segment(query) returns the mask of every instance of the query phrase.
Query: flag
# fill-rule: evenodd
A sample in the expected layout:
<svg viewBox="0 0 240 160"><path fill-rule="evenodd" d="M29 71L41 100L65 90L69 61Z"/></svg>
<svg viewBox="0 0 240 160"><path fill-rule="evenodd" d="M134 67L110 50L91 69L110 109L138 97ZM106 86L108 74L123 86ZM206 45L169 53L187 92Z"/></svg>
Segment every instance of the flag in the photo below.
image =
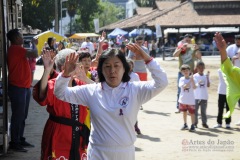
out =
<svg viewBox="0 0 240 160"><path fill-rule="evenodd" d="M95 33L99 33L99 19L94 19L94 21Z"/></svg>
<svg viewBox="0 0 240 160"><path fill-rule="evenodd" d="M240 98L240 68L233 66L232 61L231 63L230 59L228 59L223 62L225 63L222 63L221 68L222 72L224 73L223 76L227 86L227 94L226 92L227 102L229 107L229 111L225 114L224 114L223 118L229 118L232 114L234 110L235 106L237 102Z"/></svg>
<svg viewBox="0 0 240 160"><path fill-rule="evenodd" d="M162 33L161 26L159 25L155 25L156 29L156 36L157 38L161 38L162 37Z"/></svg>

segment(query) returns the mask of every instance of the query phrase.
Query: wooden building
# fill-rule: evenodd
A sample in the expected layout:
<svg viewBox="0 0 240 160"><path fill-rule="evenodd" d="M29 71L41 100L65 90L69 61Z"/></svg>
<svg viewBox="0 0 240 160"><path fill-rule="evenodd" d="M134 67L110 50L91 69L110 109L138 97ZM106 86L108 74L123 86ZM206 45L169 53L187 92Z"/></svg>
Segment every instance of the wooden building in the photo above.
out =
<svg viewBox="0 0 240 160"><path fill-rule="evenodd" d="M130 30L134 28L148 27L154 30L156 24L160 25L163 31L170 28L173 28L178 30L182 28L197 28L200 33L202 29L206 29L212 27L236 27L239 31L240 23L240 0L185 0L179 1L175 0L169 1L159 1L155 0L155 5L152 9L148 8L140 9L142 8L137 9L137 14L130 18L102 27L101 30L112 30L115 28L121 28L126 30Z"/></svg>
<svg viewBox="0 0 240 160"><path fill-rule="evenodd" d="M10 29L15 28L22 29L22 4L21 0L0 0L0 92L0 124L0 152L0 156L5 154L7 153L8 141L8 134L9 136L8 129L8 114L7 87L7 66L6 62L8 43L6 36L6 34Z"/></svg>

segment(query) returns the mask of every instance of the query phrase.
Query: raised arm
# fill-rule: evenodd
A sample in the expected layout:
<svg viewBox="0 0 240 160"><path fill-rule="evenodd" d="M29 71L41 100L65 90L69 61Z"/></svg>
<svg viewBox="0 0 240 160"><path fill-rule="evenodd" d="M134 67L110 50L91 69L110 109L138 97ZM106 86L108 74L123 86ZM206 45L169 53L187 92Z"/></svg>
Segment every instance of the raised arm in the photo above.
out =
<svg viewBox="0 0 240 160"><path fill-rule="evenodd" d="M54 59L51 58L51 54L50 52L52 51L43 51L42 58L44 66L44 72L40 81L39 95L39 99L42 100L46 97L47 87L48 79L51 72L53 68L54 63Z"/></svg>
<svg viewBox="0 0 240 160"><path fill-rule="evenodd" d="M36 46L38 42L38 40L37 39L33 39L32 42L32 49L31 50L27 50L26 57L31 58L37 58L38 56L38 51Z"/></svg>
<svg viewBox="0 0 240 160"><path fill-rule="evenodd" d="M96 56L92 61L91 67L92 66L93 67L97 67L99 58L101 55L103 51L102 49L103 43L106 37L106 34L103 30L102 35L99 39L98 51L97 52Z"/></svg>
<svg viewBox="0 0 240 160"><path fill-rule="evenodd" d="M222 36L221 33L217 32L215 35L214 40L216 43L218 49L220 53L221 59L221 63L223 63L228 57L227 58L227 54L226 50L227 46L226 42Z"/></svg>
<svg viewBox="0 0 240 160"><path fill-rule="evenodd" d="M73 87L68 87L69 80L71 79L71 76L74 76L75 72L76 69L78 64L76 63L78 60L78 55L74 53L72 53L68 56L67 56L65 61L64 68L63 72L59 74L59 75L56 79L56 81L54 89L54 93L57 98L63 101L70 103L77 104L81 104L85 106L90 106L86 103L88 103L88 99L90 96L86 90L88 85L77 86Z"/></svg>
<svg viewBox="0 0 240 160"><path fill-rule="evenodd" d="M144 103L149 100L153 97L159 93L166 87L168 83L167 76L165 72L160 66L156 60L151 57L145 52L143 50L141 47L135 44L129 44L131 45L127 45L127 48L136 54L140 54L140 55L143 59L145 62L148 69L151 73L153 80L145 82L138 83L139 88L138 97L140 102Z"/></svg>
<svg viewBox="0 0 240 160"><path fill-rule="evenodd" d="M182 51L187 49L187 43L185 43L181 46L183 47L177 47L174 52L173 55L173 57L178 57L181 53Z"/></svg>

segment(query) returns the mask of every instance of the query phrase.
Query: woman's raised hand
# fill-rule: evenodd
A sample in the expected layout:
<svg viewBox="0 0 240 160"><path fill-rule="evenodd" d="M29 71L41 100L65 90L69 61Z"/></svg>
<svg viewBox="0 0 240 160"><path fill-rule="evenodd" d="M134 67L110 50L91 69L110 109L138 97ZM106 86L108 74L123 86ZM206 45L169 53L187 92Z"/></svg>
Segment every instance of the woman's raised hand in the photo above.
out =
<svg viewBox="0 0 240 160"><path fill-rule="evenodd" d="M84 69L82 64L80 63L79 62L76 66L75 72L74 73L73 78L76 78L84 82L86 80L87 76Z"/></svg>
<svg viewBox="0 0 240 160"><path fill-rule="evenodd" d="M79 57L80 56L75 53L71 53L71 54L67 56L65 62L64 66L64 70L62 74L63 76L67 77L73 75L76 68L76 67Z"/></svg>
<svg viewBox="0 0 240 160"><path fill-rule="evenodd" d="M217 47L219 50L220 51L226 50L227 46L226 42L222 36L221 33L217 32L216 33L214 37L214 41L216 42Z"/></svg>
<svg viewBox="0 0 240 160"><path fill-rule="evenodd" d="M54 56L53 59L51 55L54 53L51 53L55 51L45 50L43 50L42 53L41 57L42 57L43 62L44 66L44 69L47 70L51 71L53 68L55 58Z"/></svg>
<svg viewBox="0 0 240 160"><path fill-rule="evenodd" d="M141 48L142 47L137 44L130 43L132 44L127 44L126 47L131 51L136 54L140 55L144 60L146 62L150 61L151 59L151 57Z"/></svg>

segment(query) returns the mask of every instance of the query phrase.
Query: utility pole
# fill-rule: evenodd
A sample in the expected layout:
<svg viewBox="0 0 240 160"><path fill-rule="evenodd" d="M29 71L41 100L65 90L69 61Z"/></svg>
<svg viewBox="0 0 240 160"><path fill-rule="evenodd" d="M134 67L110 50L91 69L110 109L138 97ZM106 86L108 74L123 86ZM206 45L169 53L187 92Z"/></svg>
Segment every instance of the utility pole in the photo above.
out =
<svg viewBox="0 0 240 160"><path fill-rule="evenodd" d="M58 0L55 0L55 24L54 31L58 33L59 33L59 25L58 12Z"/></svg>

